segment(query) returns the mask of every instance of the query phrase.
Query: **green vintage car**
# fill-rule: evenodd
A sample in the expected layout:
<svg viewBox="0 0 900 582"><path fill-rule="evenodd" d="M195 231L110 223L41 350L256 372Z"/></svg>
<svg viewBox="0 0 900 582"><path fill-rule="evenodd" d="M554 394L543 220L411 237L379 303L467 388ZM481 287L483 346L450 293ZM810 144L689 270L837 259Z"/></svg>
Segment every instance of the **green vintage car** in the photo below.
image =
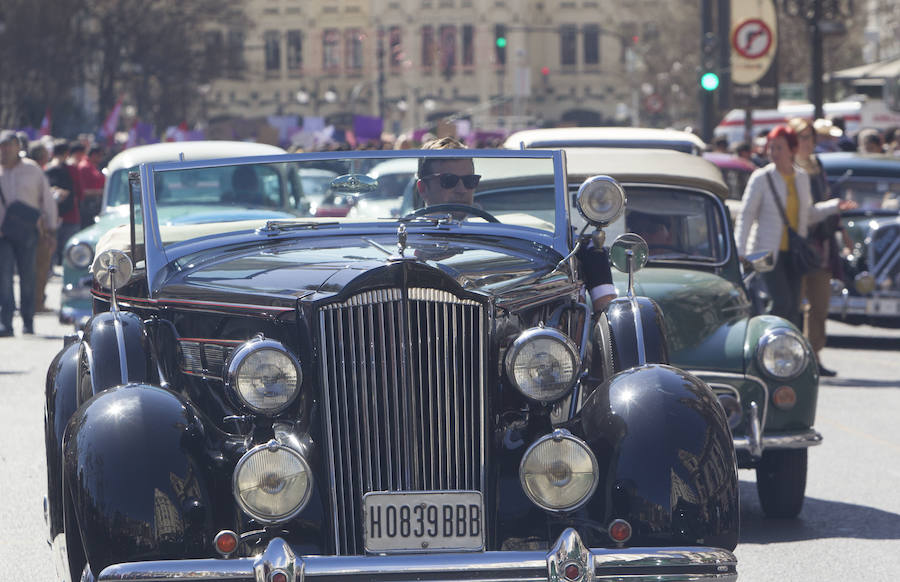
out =
<svg viewBox="0 0 900 582"><path fill-rule="evenodd" d="M626 214L607 229L608 241L624 231L637 232L648 241L651 257L636 285L636 293L652 298L662 307L667 328L670 362L702 378L713 388L729 417L740 468L756 468L758 494L765 514L775 517L795 517L801 509L805 493L808 447L820 444L823 438L814 428L818 388L817 362L809 344L797 328L782 318L755 313L746 284L754 272L749 262L738 258L725 203L729 191L717 167L700 157L664 150L573 148L567 150L569 184L580 184L586 176L609 174L623 185L627 195ZM615 280L620 293L628 287L626 279ZM768 257L759 255L754 262L760 269Z"/></svg>
<svg viewBox="0 0 900 582"><path fill-rule="evenodd" d="M98 240L112 228L129 222L129 208L128 179L129 173L143 163L184 160L198 160L229 157L271 155L287 153L281 148L266 144L230 141L196 141L192 142L169 142L139 146L127 149L114 156L104 170L106 178L100 212L95 223L73 235L67 242L63 251L63 285L59 318L62 323L71 323L80 328L92 313L91 285L93 280L90 271ZM241 208L233 207L226 212L218 205L214 210L214 216L210 216L212 199L203 200L203 183L171 185L168 198L160 201L160 220L168 223L205 222L212 220L237 220L270 217L275 208L285 211L284 216L296 214L295 210L305 199L294 191L303 190L299 177L277 177L273 175L259 177L258 186L267 192L268 204L248 204Z"/></svg>

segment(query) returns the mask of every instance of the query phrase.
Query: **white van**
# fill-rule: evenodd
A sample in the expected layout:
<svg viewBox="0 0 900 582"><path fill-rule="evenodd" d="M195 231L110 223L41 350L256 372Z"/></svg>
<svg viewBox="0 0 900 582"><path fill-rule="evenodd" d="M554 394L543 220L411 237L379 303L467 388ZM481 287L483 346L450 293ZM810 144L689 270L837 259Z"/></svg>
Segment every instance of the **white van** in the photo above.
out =
<svg viewBox="0 0 900 582"><path fill-rule="evenodd" d="M825 116L830 119L840 117L844 119L847 133L852 136L864 128L886 129L892 126L900 126L900 113L887 108L885 102L879 99L857 100L830 103L825 103L823 107ZM753 122L752 137L757 136L761 131L770 129L795 117L812 119L814 115L814 107L811 103L782 102L777 109L752 110ZM744 140L744 122L745 114L743 109L730 110L713 132L716 137L725 136L730 143L736 143Z"/></svg>

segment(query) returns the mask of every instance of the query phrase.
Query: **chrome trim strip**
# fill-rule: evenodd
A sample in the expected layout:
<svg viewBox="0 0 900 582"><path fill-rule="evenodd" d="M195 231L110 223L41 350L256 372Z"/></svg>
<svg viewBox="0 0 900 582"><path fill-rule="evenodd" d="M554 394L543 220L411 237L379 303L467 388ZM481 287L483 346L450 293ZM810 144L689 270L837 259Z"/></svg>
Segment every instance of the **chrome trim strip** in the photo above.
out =
<svg viewBox="0 0 900 582"><path fill-rule="evenodd" d="M257 557L136 562L110 565L99 574L98 582L157 582L163 580L207 581L214 580L253 580L257 582L268 582L271 572L277 568L289 573L288 580L299 582L341 578L350 580L387 582L401 578L410 580L451 579L446 574L455 574L453 580L504 582L564 582L563 573L559 571L560 556L570 549L574 555L566 556L565 564L571 561L583 562L584 582L620 581L624 578L634 582L671 582L682 580L731 582L737 580L737 559L731 551L710 547L640 547L605 549L585 547L575 530L569 528L564 531L548 551L503 551L364 556L299 556L281 537L271 540L263 553Z"/></svg>
<svg viewBox="0 0 900 582"><path fill-rule="evenodd" d="M813 429L809 429L799 433L764 435L761 439L761 447L763 450L768 449L787 449L806 448L822 444L823 440L823 436L817 431ZM751 450L752 444L748 437L735 437L734 440L736 450Z"/></svg>
<svg viewBox="0 0 900 582"><path fill-rule="evenodd" d="M632 306L635 329L635 335L637 351L638 364L642 365L646 364L646 356L642 324L642 319L639 304L636 297L632 295L630 301Z"/></svg>
<svg viewBox="0 0 900 582"><path fill-rule="evenodd" d="M114 327L116 335L119 358L120 376L121 374L122 384L128 384L128 374L127 357L125 345L124 332L121 320L117 309L114 313Z"/></svg>

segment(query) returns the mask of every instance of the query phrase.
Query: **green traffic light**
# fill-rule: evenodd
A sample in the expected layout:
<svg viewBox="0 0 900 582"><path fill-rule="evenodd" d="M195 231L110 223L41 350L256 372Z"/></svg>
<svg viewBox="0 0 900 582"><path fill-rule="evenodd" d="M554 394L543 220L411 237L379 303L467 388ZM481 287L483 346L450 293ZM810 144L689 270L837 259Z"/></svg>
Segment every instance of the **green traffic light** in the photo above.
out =
<svg viewBox="0 0 900 582"><path fill-rule="evenodd" d="M707 72L702 75L700 80L700 84L703 89L707 91L715 91L718 87L720 82L719 77L716 73L711 72Z"/></svg>
<svg viewBox="0 0 900 582"><path fill-rule="evenodd" d="M504 37L498 37L496 40L496 46L500 48L505 48L507 45L507 39Z"/></svg>

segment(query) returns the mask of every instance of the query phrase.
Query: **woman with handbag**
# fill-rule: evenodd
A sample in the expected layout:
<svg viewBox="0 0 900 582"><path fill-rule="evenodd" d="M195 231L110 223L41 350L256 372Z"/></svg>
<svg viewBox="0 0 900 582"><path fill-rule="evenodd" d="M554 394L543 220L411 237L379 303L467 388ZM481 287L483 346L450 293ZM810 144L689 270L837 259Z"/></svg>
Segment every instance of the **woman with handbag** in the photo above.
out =
<svg viewBox="0 0 900 582"><path fill-rule="evenodd" d="M805 238L811 225L843 210L855 207L853 202L834 199L813 204L808 174L793 164L798 144L796 133L788 125L779 125L768 133L766 150L771 163L751 174L743 193L741 210L736 219L735 235L738 251L741 256L760 251L774 252L775 268L763 276L772 300L772 314L783 317L802 329L800 306L803 274L815 265L817 258Z"/></svg>

